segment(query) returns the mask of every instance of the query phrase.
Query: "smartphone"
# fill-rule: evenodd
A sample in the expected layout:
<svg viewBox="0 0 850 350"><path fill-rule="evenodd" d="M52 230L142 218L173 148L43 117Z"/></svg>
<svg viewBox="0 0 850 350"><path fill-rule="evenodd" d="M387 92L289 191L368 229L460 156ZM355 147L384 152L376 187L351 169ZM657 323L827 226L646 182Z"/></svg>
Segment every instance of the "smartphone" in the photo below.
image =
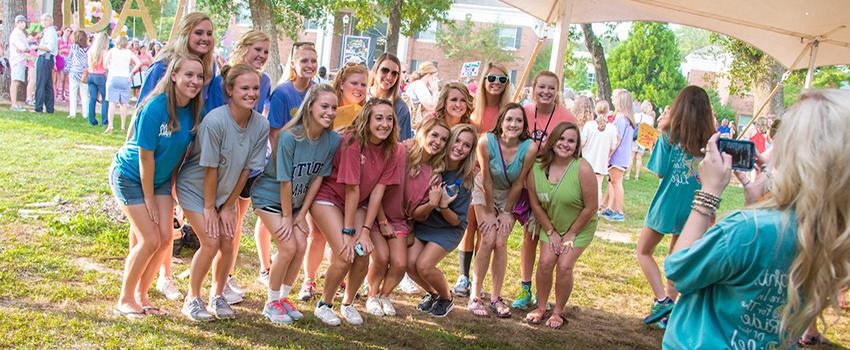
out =
<svg viewBox="0 0 850 350"><path fill-rule="evenodd" d="M358 256L364 256L365 253L363 248L361 244L359 243L357 243L354 248L355 252Z"/></svg>
<svg viewBox="0 0 850 350"><path fill-rule="evenodd" d="M747 171L754 169L756 153L755 145L753 142L745 140L737 140L722 138L718 139L718 147L720 152L728 154L732 157L732 170Z"/></svg>

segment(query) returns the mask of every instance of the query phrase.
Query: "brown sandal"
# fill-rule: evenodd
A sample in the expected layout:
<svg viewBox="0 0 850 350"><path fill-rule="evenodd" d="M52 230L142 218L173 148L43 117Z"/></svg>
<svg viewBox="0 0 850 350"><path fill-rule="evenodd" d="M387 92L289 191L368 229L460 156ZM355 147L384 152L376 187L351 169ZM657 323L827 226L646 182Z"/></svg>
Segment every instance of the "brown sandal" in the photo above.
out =
<svg viewBox="0 0 850 350"><path fill-rule="evenodd" d="M495 312L497 317L502 318L511 318L511 313L510 308L506 305L501 297L499 297L491 301L490 305L491 309Z"/></svg>
<svg viewBox="0 0 850 350"><path fill-rule="evenodd" d="M568 322L564 315L559 313L553 313L549 319L547 320L546 325L548 327L555 330L559 329L563 326L568 323ZM553 320L560 321L560 323L555 324L554 325Z"/></svg>
<svg viewBox="0 0 850 350"><path fill-rule="evenodd" d="M541 322L546 312L546 310L540 310L539 308L535 308L535 309L528 313L525 318L526 322L530 324L539 325Z"/></svg>

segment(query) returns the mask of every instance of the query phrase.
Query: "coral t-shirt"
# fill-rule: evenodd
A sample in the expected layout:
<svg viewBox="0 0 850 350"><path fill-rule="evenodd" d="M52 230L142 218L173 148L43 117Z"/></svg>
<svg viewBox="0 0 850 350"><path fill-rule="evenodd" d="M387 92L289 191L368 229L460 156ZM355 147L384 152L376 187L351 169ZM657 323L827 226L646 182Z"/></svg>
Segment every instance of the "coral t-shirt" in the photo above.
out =
<svg viewBox="0 0 850 350"><path fill-rule="evenodd" d="M386 216L389 222L392 226L395 232L410 232L411 228L409 222L412 218L415 210L418 206L427 202L432 173L432 169L427 162L422 162L419 173L413 177L406 169L407 147L410 146L400 142L395 155L399 171L403 173L400 185L388 186L382 199L382 204ZM376 220L373 230L378 229Z"/></svg>
<svg viewBox="0 0 850 350"><path fill-rule="evenodd" d="M534 141L538 142L538 146L546 142L547 137L558 124L565 122L577 123L577 118L570 112L561 106L557 105L552 113L546 114L536 111L536 102L523 107L525 111L529 126L529 131Z"/></svg>
<svg viewBox="0 0 850 350"><path fill-rule="evenodd" d="M367 204L372 191L377 184L390 185L399 184L403 170L398 164L394 152L399 152L396 146L393 153L386 157L382 145L376 145L366 142L365 147L361 148L359 140L354 140L350 143L352 137L349 132L341 138L337 151L334 156L332 174L323 181L316 199L331 202L339 208L344 208L345 196L345 185L359 185L359 207Z"/></svg>

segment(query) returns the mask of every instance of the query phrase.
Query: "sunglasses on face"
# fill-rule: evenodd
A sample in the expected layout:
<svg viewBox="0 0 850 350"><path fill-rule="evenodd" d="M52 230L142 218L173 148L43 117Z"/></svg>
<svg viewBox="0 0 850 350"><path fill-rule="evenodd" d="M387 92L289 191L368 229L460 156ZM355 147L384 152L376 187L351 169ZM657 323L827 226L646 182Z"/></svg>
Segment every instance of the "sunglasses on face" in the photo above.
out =
<svg viewBox="0 0 850 350"><path fill-rule="evenodd" d="M386 67L381 67L379 70L381 74L386 75L388 74L395 78L399 76L399 71L392 70Z"/></svg>
<svg viewBox="0 0 850 350"><path fill-rule="evenodd" d="M497 79L501 84L505 84L507 83L509 79L507 76L488 75L484 78L486 78L487 82L492 83L496 82Z"/></svg>

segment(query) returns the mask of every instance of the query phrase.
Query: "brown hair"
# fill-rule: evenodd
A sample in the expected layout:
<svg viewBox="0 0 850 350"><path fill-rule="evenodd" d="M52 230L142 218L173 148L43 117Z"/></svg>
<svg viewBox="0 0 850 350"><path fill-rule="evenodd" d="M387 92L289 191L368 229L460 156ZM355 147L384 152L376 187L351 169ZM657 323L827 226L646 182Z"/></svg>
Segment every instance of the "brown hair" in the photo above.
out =
<svg viewBox="0 0 850 350"><path fill-rule="evenodd" d="M464 84L457 82L453 82L445 85L441 90L435 109L434 115L435 117L444 119L447 112L447 108L446 106L449 94L452 89L458 90L463 94L466 101L467 109L465 113L461 118L459 123L463 123L467 124L472 122L470 116L474 108L471 94L468 89Z"/></svg>
<svg viewBox="0 0 850 350"><path fill-rule="evenodd" d="M82 30L76 30L73 34L73 40L76 45L84 49L88 48L89 46L88 40L88 36L86 32Z"/></svg>
<svg viewBox="0 0 850 350"><path fill-rule="evenodd" d="M259 79L259 73L252 67L243 63L232 65L225 65L222 69L220 74L222 78L223 84L223 90L226 96L231 97L231 92L228 91L233 88L236 78L244 74L255 74Z"/></svg>
<svg viewBox="0 0 850 350"><path fill-rule="evenodd" d="M701 87L691 85L682 89L669 110L668 121L663 130L669 135L669 143L679 145L688 154L695 157L703 155L702 149L715 131L712 110L708 95Z"/></svg>
<svg viewBox="0 0 850 350"><path fill-rule="evenodd" d="M388 60L396 64L399 68L399 72L395 84L390 89L390 96L385 97L394 103L398 97L399 93L399 87L402 81L401 71L401 64L399 58L395 55L391 53L385 53L377 58L368 77L367 88L378 84L378 73L380 66L383 62ZM374 97L380 97L379 95Z"/></svg>
<svg viewBox="0 0 850 350"><path fill-rule="evenodd" d="M577 159L581 156L581 136L579 128L576 124L569 122L562 122L555 126L544 145L540 153L537 157L537 160L543 169L548 169L555 158L554 146L566 130L574 130L577 136L576 145L572 158Z"/></svg>
<svg viewBox="0 0 850 350"><path fill-rule="evenodd" d="M375 106L380 105L388 105L393 116L393 129L388 137L382 143L384 151L384 156L387 160L396 149L399 137L398 126L398 121L392 104L389 100L380 98L374 98L367 101L361 110L356 116L352 124L340 130L340 134L350 133L351 137L348 141L349 145L357 140L360 144L362 150L365 146L371 134L370 124L372 117L372 112Z"/></svg>
<svg viewBox="0 0 850 350"><path fill-rule="evenodd" d="M500 110L496 125L493 130L489 131L498 137L500 137L502 132L502 125L504 121L506 115L509 110L517 109L521 111L523 119L523 129L519 136L519 140L523 141L530 138L529 128L528 123L528 119L524 109L520 104L512 102L506 105Z"/></svg>
<svg viewBox="0 0 850 350"><path fill-rule="evenodd" d="M360 64L347 63L339 70L335 78L332 83L332 86L336 94L339 103L343 102L342 101L342 86L347 79L352 75L361 74L368 78L369 73L366 67ZM391 103L391 107L395 108Z"/></svg>

